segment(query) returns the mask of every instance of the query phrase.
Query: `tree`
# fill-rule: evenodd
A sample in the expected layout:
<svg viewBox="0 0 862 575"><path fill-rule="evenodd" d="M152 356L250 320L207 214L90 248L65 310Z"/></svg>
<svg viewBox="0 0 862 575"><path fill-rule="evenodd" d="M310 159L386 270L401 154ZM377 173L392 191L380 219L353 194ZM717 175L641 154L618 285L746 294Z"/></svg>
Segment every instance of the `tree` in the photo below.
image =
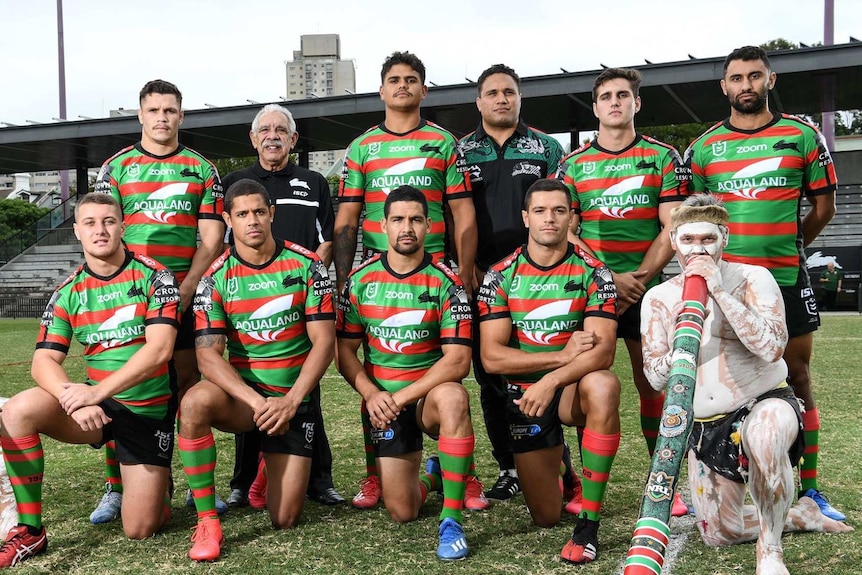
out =
<svg viewBox="0 0 862 575"><path fill-rule="evenodd" d="M48 208L41 208L24 200L16 199L4 199L0 201L0 241L8 238L24 230L32 230L32 225L41 217L51 210Z"/></svg>
<svg viewBox="0 0 862 575"><path fill-rule="evenodd" d="M676 124L661 126L646 127L638 130L643 133L672 146L678 150L681 155L683 155L691 142L702 134L715 123L713 122L707 122L705 123L696 123Z"/></svg>
<svg viewBox="0 0 862 575"><path fill-rule="evenodd" d="M221 177L225 176L227 174L247 167L253 164L258 159L254 156L248 156L250 157L228 158L223 158L212 161Z"/></svg>

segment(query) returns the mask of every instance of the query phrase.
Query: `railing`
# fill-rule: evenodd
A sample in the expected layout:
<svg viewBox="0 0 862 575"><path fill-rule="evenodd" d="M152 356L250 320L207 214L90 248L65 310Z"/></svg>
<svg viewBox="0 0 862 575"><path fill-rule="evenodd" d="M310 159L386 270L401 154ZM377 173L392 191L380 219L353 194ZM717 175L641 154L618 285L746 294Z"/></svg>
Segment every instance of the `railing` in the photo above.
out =
<svg viewBox="0 0 862 575"><path fill-rule="evenodd" d="M0 266L4 265L33 245L37 243L68 219L72 214L76 199L74 195L67 200L54 208L28 227L9 237L3 239L0 248ZM57 245L49 243L45 245ZM60 235L65 238L65 235Z"/></svg>
<svg viewBox="0 0 862 575"><path fill-rule="evenodd" d="M37 318L41 317L48 303L49 297L25 297L0 297L0 318Z"/></svg>

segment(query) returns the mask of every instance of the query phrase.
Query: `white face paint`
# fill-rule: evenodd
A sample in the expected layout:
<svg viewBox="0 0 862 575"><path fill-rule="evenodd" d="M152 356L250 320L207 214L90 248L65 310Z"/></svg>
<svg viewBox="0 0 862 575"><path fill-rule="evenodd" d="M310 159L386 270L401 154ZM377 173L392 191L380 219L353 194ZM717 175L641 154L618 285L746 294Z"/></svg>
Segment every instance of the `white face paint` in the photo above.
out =
<svg viewBox="0 0 862 575"><path fill-rule="evenodd" d="M727 245L727 227L705 222L691 222L680 225L671 235L671 239L674 249L678 252L681 262L686 262L692 257L699 255L710 255L715 262L720 258L723 248Z"/></svg>

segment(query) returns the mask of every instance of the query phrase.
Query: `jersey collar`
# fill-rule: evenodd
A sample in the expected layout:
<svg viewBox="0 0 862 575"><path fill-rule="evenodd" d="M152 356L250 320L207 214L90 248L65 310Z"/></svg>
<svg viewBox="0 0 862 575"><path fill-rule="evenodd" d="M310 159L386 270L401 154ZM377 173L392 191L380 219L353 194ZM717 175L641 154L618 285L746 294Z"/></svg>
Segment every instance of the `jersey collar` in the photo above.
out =
<svg viewBox="0 0 862 575"><path fill-rule="evenodd" d="M432 263L431 255L424 251L424 257L418 266L413 270L405 274L400 274L394 271L389 265L386 252L380 253L380 260L385 270L397 279L405 279L419 272Z"/></svg>
<svg viewBox="0 0 862 575"><path fill-rule="evenodd" d="M294 170L294 164L289 161L285 167L279 170L269 170L262 166L258 159L252 167L252 171L255 176L262 178L267 178L273 176L291 176Z"/></svg>

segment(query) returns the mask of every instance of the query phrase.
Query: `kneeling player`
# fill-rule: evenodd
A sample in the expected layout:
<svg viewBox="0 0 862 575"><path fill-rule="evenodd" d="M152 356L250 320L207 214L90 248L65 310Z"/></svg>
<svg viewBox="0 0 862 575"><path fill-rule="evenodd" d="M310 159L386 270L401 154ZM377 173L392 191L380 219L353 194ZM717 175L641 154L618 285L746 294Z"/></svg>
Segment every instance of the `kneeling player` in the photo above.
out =
<svg viewBox="0 0 862 575"><path fill-rule="evenodd" d="M461 523L465 484L473 453L474 435L469 413L469 396L459 381L468 374L471 358L471 312L463 285L455 274L424 251L424 239L431 226L425 196L415 188L402 186L392 191L385 202L381 226L389 241L388 251L375 256L350 274L338 304L338 368L345 378L362 396L371 418L373 447L379 463L383 498L392 519L399 522L414 521L429 491L442 489L444 498L437 554L443 560L463 559L469 552ZM439 458L429 458L425 474L417 480L421 460L423 432L439 437ZM361 343L364 350L365 368L356 356Z"/></svg>
<svg viewBox="0 0 862 575"><path fill-rule="evenodd" d="M189 557L197 561L217 559L224 536L215 509L214 485L215 447L211 427L235 433L248 431L256 427L265 434L261 444L268 472L267 505L274 528L293 528L301 514L310 471L315 415L308 397L333 359L335 337L331 282L318 256L304 248L272 238L271 225L274 209L264 186L247 178L233 184L225 195L225 220L234 232L235 246L218 258L199 284L195 299L197 358L205 379L191 387L182 400L178 446L194 498L199 520ZM222 356L227 346L229 361Z"/></svg>
<svg viewBox="0 0 862 575"><path fill-rule="evenodd" d="M113 198L100 194L87 194L77 201L74 230L83 247L85 262L55 291L43 315L31 373L38 386L17 394L3 407L0 443L18 507L18 525L10 531L0 551L0 567L10 567L47 549L47 537L42 522L42 487L44 467L41 433L66 443L100 445L114 439L127 499L121 510L124 533L131 539L142 539L156 533L170 515L165 497L168 490L176 400L176 383L168 368L179 323L179 292L173 273L150 259L124 250L122 242L124 227L120 206ZM72 340L77 339L84 347L88 383L72 383L63 366Z"/></svg>
<svg viewBox="0 0 862 575"><path fill-rule="evenodd" d="M560 462L563 451L563 433L561 424L584 427L581 451L584 478L582 511L571 538L560 553L564 561L587 564L597 555L599 516L611 466L620 442L619 400L621 387L616 376L608 370L613 362L616 340L615 288L610 270L567 240L567 233L573 217L568 190L558 181L545 179L536 181L526 192L523 219L528 231L528 243L488 270L478 298L483 364L488 372L502 374L509 394L506 416L512 438L516 465L524 496L534 522L541 527L556 526L561 516L562 495L558 486Z"/></svg>

